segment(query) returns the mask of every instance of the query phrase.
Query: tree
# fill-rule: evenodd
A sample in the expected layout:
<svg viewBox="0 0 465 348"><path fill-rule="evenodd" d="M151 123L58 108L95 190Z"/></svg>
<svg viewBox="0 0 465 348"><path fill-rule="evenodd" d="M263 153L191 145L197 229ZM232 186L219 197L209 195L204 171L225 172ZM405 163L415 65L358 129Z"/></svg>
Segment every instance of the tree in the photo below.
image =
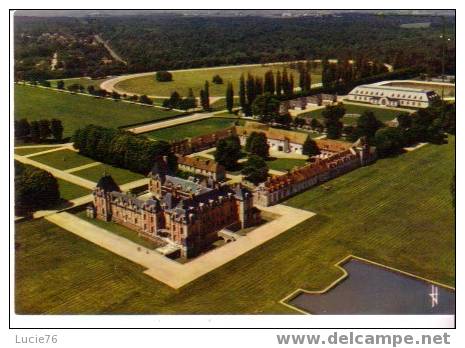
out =
<svg viewBox="0 0 465 348"><path fill-rule="evenodd" d="M61 80L57 82L57 88L63 90L65 86L65 84L63 80Z"/></svg>
<svg viewBox="0 0 465 348"><path fill-rule="evenodd" d="M282 74L282 86L283 92L286 97L288 97L291 95L290 90L290 83L288 75L287 70L288 69L284 68Z"/></svg>
<svg viewBox="0 0 465 348"><path fill-rule="evenodd" d="M250 153L265 159L269 157L269 145L265 134L261 132L252 132L248 138L246 142L246 150Z"/></svg>
<svg viewBox="0 0 465 348"><path fill-rule="evenodd" d="M278 69L276 77L276 93L278 97L280 97L282 93L282 80L281 73Z"/></svg>
<svg viewBox="0 0 465 348"><path fill-rule="evenodd" d="M40 141L40 129L39 122L37 121L31 121L30 126L30 131L31 141L37 143Z"/></svg>
<svg viewBox="0 0 465 348"><path fill-rule="evenodd" d="M246 87L247 103L250 107L251 106L255 99L257 94L256 95L255 88L256 88L255 83L254 77L249 73L247 76Z"/></svg>
<svg viewBox="0 0 465 348"><path fill-rule="evenodd" d="M246 90L244 76L245 75L241 74L239 82L239 102L242 109L244 110L246 106Z"/></svg>
<svg viewBox="0 0 465 348"><path fill-rule="evenodd" d="M226 92L226 107L229 113L233 113L232 112L234 105L234 92L232 82L228 82Z"/></svg>
<svg viewBox="0 0 465 348"><path fill-rule="evenodd" d="M172 75L170 72L166 71L157 71L155 75L155 79L159 82L168 82L173 80Z"/></svg>
<svg viewBox="0 0 465 348"><path fill-rule="evenodd" d="M387 127L386 128L382 128L377 131L374 138L374 142L377 150L378 156L382 158L391 156L402 152L404 142L401 128Z"/></svg>
<svg viewBox="0 0 465 348"><path fill-rule="evenodd" d="M281 114L278 113L274 118L274 122L279 124L285 127L289 127L293 121L293 120L290 114L289 113L285 113Z"/></svg>
<svg viewBox="0 0 465 348"><path fill-rule="evenodd" d="M310 122L310 127L314 130L319 131L323 128L324 128L323 124L317 119L316 118L312 118Z"/></svg>
<svg viewBox="0 0 465 348"><path fill-rule="evenodd" d="M180 94L176 91L173 91L168 101L170 108L175 108L179 107L179 104L181 100L181 98Z"/></svg>
<svg viewBox="0 0 465 348"><path fill-rule="evenodd" d="M274 77L273 72L274 71L270 70L265 73L264 84L264 93L275 94L275 81Z"/></svg>
<svg viewBox="0 0 465 348"><path fill-rule="evenodd" d="M204 87L205 88L200 91L200 96L201 104L202 108L206 111L210 110L210 106L209 89L209 82L207 81L205 81Z"/></svg>
<svg viewBox="0 0 465 348"><path fill-rule="evenodd" d="M50 121L46 119L42 119L40 120L39 121L39 129L40 139L43 141L47 139L52 134L51 132L50 125Z"/></svg>
<svg viewBox="0 0 465 348"><path fill-rule="evenodd" d="M16 138L22 138L26 137L30 135L31 127L27 119L23 118L15 122L14 127L14 133Z"/></svg>
<svg viewBox="0 0 465 348"><path fill-rule="evenodd" d="M253 115L257 116L261 122L271 122L275 117L279 115L279 100L275 97L269 94L265 94L260 96L255 99L252 105L252 111Z"/></svg>
<svg viewBox="0 0 465 348"><path fill-rule="evenodd" d="M368 143L372 143L376 131L384 126L382 122L378 120L372 111L364 111L361 116L357 120L356 127L352 135L352 140L357 140L354 138L367 137Z"/></svg>
<svg viewBox="0 0 465 348"><path fill-rule="evenodd" d="M58 202L60 198L59 188L58 183L55 177L47 171L15 161L15 210L16 214L21 215L35 210L52 206Z"/></svg>
<svg viewBox="0 0 465 348"><path fill-rule="evenodd" d="M322 115L324 118L325 125L327 133L327 137L330 139L336 139L340 138L341 134L342 134L343 124L341 120L345 114L345 110L341 103L335 105L329 105L322 111Z"/></svg>
<svg viewBox="0 0 465 348"><path fill-rule="evenodd" d="M303 145L302 152L304 155L313 156L320 154L320 151L315 141L309 136L308 136Z"/></svg>
<svg viewBox="0 0 465 348"><path fill-rule="evenodd" d="M264 159L260 157L255 155L250 155L248 159L243 168L241 172L245 177L246 180L256 185L266 180L268 175L268 168L266 163Z"/></svg>
<svg viewBox="0 0 465 348"><path fill-rule="evenodd" d="M239 137L233 135L224 139L220 139L217 144L215 154L215 161L220 164L224 166L228 170L234 170L237 168L238 162L242 155L242 152Z"/></svg>
<svg viewBox="0 0 465 348"><path fill-rule="evenodd" d="M212 81L213 83L218 84L223 84L223 80L220 75L217 74L213 76Z"/></svg>
<svg viewBox="0 0 465 348"><path fill-rule="evenodd" d="M158 156L168 156L170 167L175 162L173 159L174 155L171 151L171 147L169 143L164 141L153 141L141 136L137 136L129 132L125 131L92 125L89 125L76 131L73 136L74 146L81 154L105 163L128 169L135 172L147 175L153 165L154 158Z"/></svg>
<svg viewBox="0 0 465 348"><path fill-rule="evenodd" d="M50 127L51 133L55 139L55 140L60 141L61 141L63 137L63 133L64 127L63 129L62 121L54 118L54 119L51 120Z"/></svg>
<svg viewBox="0 0 465 348"><path fill-rule="evenodd" d="M196 99L194 98L182 98L179 102L177 107L183 110L188 110L196 107Z"/></svg>
<svg viewBox="0 0 465 348"><path fill-rule="evenodd" d="M70 85L67 88L69 91L74 93L80 91L80 90L82 86L80 84L74 83Z"/></svg>
<svg viewBox="0 0 465 348"><path fill-rule="evenodd" d="M153 105L153 103L152 99L151 99L146 95L141 95L139 98L139 102L144 104Z"/></svg>
<svg viewBox="0 0 465 348"><path fill-rule="evenodd" d="M308 67L305 71L305 75L303 90L305 93L310 92L311 88L312 81L311 78L311 72L309 68Z"/></svg>
<svg viewBox="0 0 465 348"><path fill-rule="evenodd" d="M407 113L402 113L397 116L398 127L403 129L407 129L411 127L412 125L412 117Z"/></svg>
<svg viewBox="0 0 465 348"><path fill-rule="evenodd" d="M289 80L288 95L289 96L293 96L294 92L294 76L291 72Z"/></svg>

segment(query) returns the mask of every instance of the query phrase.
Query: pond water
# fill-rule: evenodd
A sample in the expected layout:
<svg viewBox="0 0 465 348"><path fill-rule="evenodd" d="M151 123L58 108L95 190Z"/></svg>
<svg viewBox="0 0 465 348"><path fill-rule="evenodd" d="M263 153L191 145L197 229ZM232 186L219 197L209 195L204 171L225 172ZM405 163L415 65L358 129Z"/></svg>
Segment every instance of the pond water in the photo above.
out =
<svg viewBox="0 0 465 348"><path fill-rule="evenodd" d="M290 304L312 314L417 314L455 314L455 291L439 286L433 287L431 283L415 278L372 264L355 259L353 259L343 265L349 274L347 278L324 294L315 294L301 293L289 301ZM432 292L437 292L437 303L432 307Z"/></svg>

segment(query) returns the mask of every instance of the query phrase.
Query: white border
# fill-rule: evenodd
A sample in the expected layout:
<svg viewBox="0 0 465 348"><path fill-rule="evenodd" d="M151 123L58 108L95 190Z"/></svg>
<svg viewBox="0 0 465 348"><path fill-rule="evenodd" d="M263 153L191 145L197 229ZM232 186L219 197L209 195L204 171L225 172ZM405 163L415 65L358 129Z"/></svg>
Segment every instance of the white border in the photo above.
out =
<svg viewBox="0 0 465 348"><path fill-rule="evenodd" d="M11 318L12 327L177 327L300 327L400 327L442 327L450 325L450 319L439 316L300 316L112 316L18 316L13 314ZM306 8L317 5L335 8L345 8L348 4L352 8L370 8L376 4L366 1L334 1L330 3L312 4L302 1L287 2L277 1L268 1L264 6L271 8ZM187 8L194 5L204 8L218 8L232 6L239 8L253 8L259 6L259 2L253 2L240 0L233 3L222 4L212 1L205 1L201 4L184 1L176 3L178 8ZM465 245L463 230L463 220L461 194L464 188L458 180L457 191L458 220L457 225L457 245ZM463 58L462 36L464 23L460 21L460 10L457 14L457 62L457 74L460 82ZM41 2L42 7L55 8L70 8L77 5L88 8L96 4L93 1L80 1L79 4L59 1L50 1L45 4ZM391 8L423 8L429 5L423 1L411 1L407 3L399 1L390 1ZM457 255L457 289L463 289L463 273L464 253L460 251ZM123 4L129 6L169 8L175 7L174 2L162 3L155 3L148 1L141 1L137 3ZM112 331L111 335L121 343L127 342L133 343L139 340L131 333ZM180 335L170 330L167 335L178 342L193 342L189 340L199 334L190 330L188 335ZM4 114L2 131L3 135L0 140L3 149L8 148L6 130L10 128ZM37 8L37 3L30 1L17 1L9 6L28 8ZM454 8L461 7L460 2L449 2L434 3L433 9L440 5L446 8ZM464 118L459 117L465 113L459 102L457 126L459 130L463 129ZM4 198L1 208L2 221L7 221L6 212L9 206ZM462 132L458 131L457 153L463 153ZM87 336L77 333L66 333L71 337L78 338L80 343L85 343ZM457 313L463 314L463 299L457 295ZM461 177L463 166L461 158L457 160L457 178ZM5 96L9 94L6 89L2 91L3 105L8 105ZM114 8L115 3L102 4L100 8ZM243 342L240 335L222 333ZM155 344L157 335L163 336L161 332L150 333ZM6 185L2 185L0 193L6 198ZM7 66L8 62L5 53L2 57L3 67ZM2 298L7 299L6 287L2 287ZM2 253L3 266L7 265L6 254ZM2 71L3 82L7 80L5 67ZM7 181L6 170L2 170L3 182ZM3 16L3 26L8 22L6 16ZM2 301L2 307L6 315L5 301ZM210 333L213 342L218 335ZM5 267L1 267L6 280ZM126 341L128 335L132 337L130 341ZM7 30L3 30L5 40ZM226 341L222 340L224 345L229 346ZM266 340L259 343L272 343ZM3 237L5 239L6 231L5 227ZM10 251L14 251L12 242ZM14 225L12 218L10 228ZM142 333L140 337L147 337Z"/></svg>

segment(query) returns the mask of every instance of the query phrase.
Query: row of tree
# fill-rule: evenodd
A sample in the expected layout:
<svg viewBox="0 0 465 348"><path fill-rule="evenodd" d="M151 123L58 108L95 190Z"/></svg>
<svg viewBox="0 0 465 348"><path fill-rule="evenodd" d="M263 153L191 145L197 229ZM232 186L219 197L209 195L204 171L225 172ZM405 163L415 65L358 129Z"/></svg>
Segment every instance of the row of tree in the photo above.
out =
<svg viewBox="0 0 465 348"><path fill-rule="evenodd" d="M197 107L197 101L193 92L192 88L189 88L188 96L185 98L181 97L181 95L176 91L174 91L171 95L169 99L165 99L163 102L162 106L168 108L172 109L175 108L185 110L193 109Z"/></svg>
<svg viewBox="0 0 465 348"><path fill-rule="evenodd" d="M348 140L354 141L361 137L365 137L369 144L377 147L379 157L387 157L401 152L404 147L412 145L419 142L428 142L438 144L444 143L445 133L455 134L455 104L451 104L439 101L429 107L418 110L412 114L404 113L400 113L397 117L398 127L388 127L382 122L376 118L375 114L371 111L364 111L357 120L356 125L344 127L342 119L345 114L345 110L342 104L327 106L322 113L324 120L324 127L327 133L327 137L331 139L339 139L344 133Z"/></svg>
<svg viewBox="0 0 465 348"><path fill-rule="evenodd" d="M23 215L36 210L50 207L57 203L60 199L59 186L56 178L50 173L41 169L15 161L14 167L15 171L15 215Z"/></svg>
<svg viewBox="0 0 465 348"><path fill-rule="evenodd" d="M159 156L168 156L170 167L174 172L176 168L176 157L172 154L170 144L164 141L153 141L141 136L137 136L129 132L93 125L89 125L81 129L76 130L73 136L74 147L82 154L86 156L102 162L131 170L131 171L147 175L151 169L155 159Z"/></svg>
<svg viewBox="0 0 465 348"><path fill-rule="evenodd" d="M23 140L28 139L32 142L37 143L46 141L53 137L54 140L58 142L62 141L64 128L61 120L53 118L52 120L46 119L34 120L30 122L25 118L14 121L14 132L15 138Z"/></svg>

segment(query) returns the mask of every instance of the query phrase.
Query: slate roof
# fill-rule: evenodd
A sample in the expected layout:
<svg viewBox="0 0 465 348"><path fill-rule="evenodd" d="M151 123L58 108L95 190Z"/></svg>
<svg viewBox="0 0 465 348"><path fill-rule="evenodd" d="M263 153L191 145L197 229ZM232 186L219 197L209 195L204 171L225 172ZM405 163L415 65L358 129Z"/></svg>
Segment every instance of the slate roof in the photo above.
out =
<svg viewBox="0 0 465 348"><path fill-rule="evenodd" d="M208 188L201 185L200 184L193 181L184 179L177 177L167 175L165 181L164 185L167 186L171 184L174 186L180 186L180 190L187 193L197 194L201 194L205 192L212 190Z"/></svg>
<svg viewBox="0 0 465 348"><path fill-rule="evenodd" d="M183 165L184 165L202 170L204 170L215 173L219 170L223 169L221 165L211 159L204 159L206 160L196 157L189 157L177 155L178 160L178 164Z"/></svg>
<svg viewBox="0 0 465 348"><path fill-rule="evenodd" d="M101 177L97 183L96 187L101 189L105 192L113 192L111 191L121 192L121 191L119 187L114 180L111 175L107 174L106 174Z"/></svg>

